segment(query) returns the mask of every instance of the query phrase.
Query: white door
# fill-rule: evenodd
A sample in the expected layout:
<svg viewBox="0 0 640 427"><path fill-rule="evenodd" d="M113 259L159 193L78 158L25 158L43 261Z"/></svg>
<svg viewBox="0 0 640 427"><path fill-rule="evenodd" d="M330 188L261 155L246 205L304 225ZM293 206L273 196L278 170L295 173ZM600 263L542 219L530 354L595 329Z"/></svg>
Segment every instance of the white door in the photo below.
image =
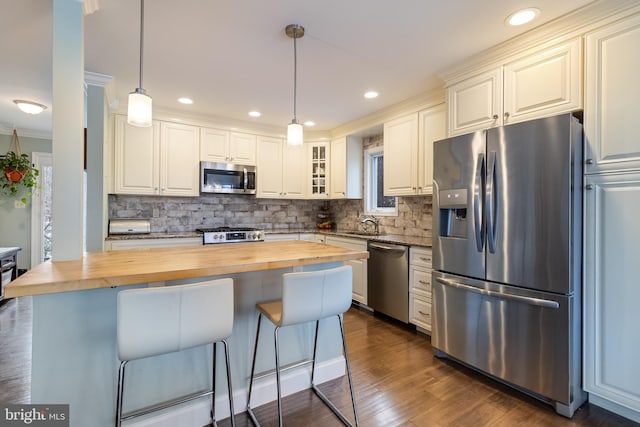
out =
<svg viewBox="0 0 640 427"><path fill-rule="evenodd" d="M51 259L52 225L52 153L32 152L32 160L35 166L39 170L38 183L37 188L33 191L31 213L31 267Z"/></svg>

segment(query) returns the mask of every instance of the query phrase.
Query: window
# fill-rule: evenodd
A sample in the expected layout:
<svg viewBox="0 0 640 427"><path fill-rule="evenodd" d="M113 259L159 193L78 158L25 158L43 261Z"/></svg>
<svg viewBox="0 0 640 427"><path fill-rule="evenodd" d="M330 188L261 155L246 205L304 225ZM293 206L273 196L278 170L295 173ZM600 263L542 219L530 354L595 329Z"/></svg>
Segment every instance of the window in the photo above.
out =
<svg viewBox="0 0 640 427"><path fill-rule="evenodd" d="M397 208L396 197L388 196L384 196L383 191L384 168L383 155L383 146L366 149L364 154L365 166L365 215L380 215L397 216Z"/></svg>

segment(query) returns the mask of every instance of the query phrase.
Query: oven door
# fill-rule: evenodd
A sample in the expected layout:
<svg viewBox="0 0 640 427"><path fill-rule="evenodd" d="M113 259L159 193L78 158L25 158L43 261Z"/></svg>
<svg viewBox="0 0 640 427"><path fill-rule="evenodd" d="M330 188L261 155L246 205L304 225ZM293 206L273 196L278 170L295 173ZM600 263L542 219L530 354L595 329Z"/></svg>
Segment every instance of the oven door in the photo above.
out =
<svg viewBox="0 0 640 427"><path fill-rule="evenodd" d="M223 163L205 162L201 162L201 193L222 193L245 194L255 194L255 167Z"/></svg>

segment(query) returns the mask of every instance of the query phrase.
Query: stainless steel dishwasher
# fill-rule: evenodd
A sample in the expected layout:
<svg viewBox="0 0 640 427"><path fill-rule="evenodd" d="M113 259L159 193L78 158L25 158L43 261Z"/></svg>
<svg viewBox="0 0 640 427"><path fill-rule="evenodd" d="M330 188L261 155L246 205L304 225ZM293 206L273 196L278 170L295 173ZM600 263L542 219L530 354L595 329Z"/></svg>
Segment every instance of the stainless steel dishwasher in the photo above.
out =
<svg viewBox="0 0 640 427"><path fill-rule="evenodd" d="M408 246L374 242L368 241L368 248L369 255L368 266L368 305L376 311L387 315L408 324L409 313L408 278Z"/></svg>

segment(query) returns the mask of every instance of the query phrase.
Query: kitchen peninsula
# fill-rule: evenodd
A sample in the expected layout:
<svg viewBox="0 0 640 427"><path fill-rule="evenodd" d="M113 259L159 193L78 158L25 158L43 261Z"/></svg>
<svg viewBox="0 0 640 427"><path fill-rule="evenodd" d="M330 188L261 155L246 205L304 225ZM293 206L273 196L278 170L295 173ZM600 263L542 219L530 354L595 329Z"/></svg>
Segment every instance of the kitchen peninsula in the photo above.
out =
<svg viewBox="0 0 640 427"><path fill-rule="evenodd" d="M144 286L185 283L220 277L232 277L234 281L234 328L230 338L233 384L237 410L242 411L246 402L246 388L257 318L255 302L276 299L281 296L281 275L287 272L331 267L349 260L367 258L369 253L304 241L241 243L190 247L142 249L88 253L81 260L42 263L12 283L6 289L8 297L33 296L33 345L31 402L47 404L70 404L70 426L108 426L113 425L118 364L116 348L116 296L121 287ZM211 347L207 346L134 362L129 371L124 407L126 411L209 388ZM337 325L335 329L330 318L320 327L318 372L322 382L340 376L344 370ZM300 325L282 330L281 346L285 364L310 358L313 327ZM186 418L195 426L210 423L208 400L204 400L154 417L153 425L176 425L178 412L183 423ZM291 392L308 387L306 369L292 370L282 385ZM218 364L217 384L219 407L218 418L225 417L225 383L224 364ZM269 378L256 385L254 395L259 404L275 399L275 391L265 385L271 384ZM257 361L257 371L272 369L274 361L272 356ZM263 345L271 344L268 338L262 340Z"/></svg>

